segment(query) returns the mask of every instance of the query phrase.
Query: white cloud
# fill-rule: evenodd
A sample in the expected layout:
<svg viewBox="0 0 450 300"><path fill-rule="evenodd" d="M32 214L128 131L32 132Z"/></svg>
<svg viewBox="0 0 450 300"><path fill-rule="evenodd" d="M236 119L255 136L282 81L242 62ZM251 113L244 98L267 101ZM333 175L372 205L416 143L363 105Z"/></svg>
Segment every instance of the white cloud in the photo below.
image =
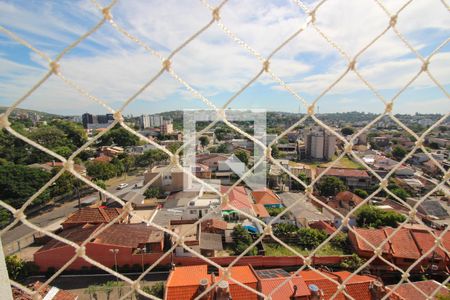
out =
<svg viewBox="0 0 450 300"><path fill-rule="evenodd" d="M115 105L125 100L156 73L160 67L161 62L113 30L109 24L105 24L101 29L61 60L61 71L93 94ZM214 23L211 28L206 31L173 58L173 68L189 83L205 94L213 96L219 93L234 93L261 69L261 63L227 37ZM119 1L112 14L122 26L166 55L208 22L211 17L210 11L196 1L155 0L151 1ZM34 6L12 3L0 3L0 13L15 16L1 22L51 54L71 42L98 21L100 17L88 0L75 3L56 3ZM301 9L289 1L272 2L243 0L228 2L221 11L222 22L261 54L267 55L302 25L306 18ZM291 84L295 90L312 95L319 93L332 82L346 67L336 50L311 28L307 28L271 60L271 68L282 78ZM317 12L317 25L352 56L386 27L389 20L382 10L372 0L328 0ZM360 57L358 66L363 74L376 88L398 90L411 78L420 67L419 62L393 32L389 32ZM417 0L404 10L399 17L399 28L420 51L430 46L428 37L422 32L432 30L440 35L448 33L450 24L442 5L423 0ZM23 59L11 55L7 47L0 55L0 97L4 103L19 96L36 81L42 71L23 62L30 60L46 65L35 55L30 53ZM138 99L150 101L161 101L174 95L182 99L190 97L176 81L165 76ZM42 102L42 109L53 108L59 103L49 100L57 97L71 104L78 98L59 80L46 83L46 93L40 92L33 96L33 102ZM429 68L444 85L449 84L448 67L449 51L435 56ZM350 93L368 89L354 76L348 76L331 91L331 95ZM420 77L413 88L428 88L432 83ZM386 5L394 11L405 1L387 1ZM266 75L258 82L280 90ZM431 41L437 45L441 41Z"/></svg>

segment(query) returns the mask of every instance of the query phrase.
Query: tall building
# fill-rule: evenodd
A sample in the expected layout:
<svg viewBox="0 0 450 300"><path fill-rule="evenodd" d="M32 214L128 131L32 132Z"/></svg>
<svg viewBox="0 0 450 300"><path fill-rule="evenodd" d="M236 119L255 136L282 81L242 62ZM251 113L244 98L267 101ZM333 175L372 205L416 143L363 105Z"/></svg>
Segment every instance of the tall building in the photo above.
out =
<svg viewBox="0 0 450 300"><path fill-rule="evenodd" d="M172 120L164 120L161 125L160 130L161 128L161 134L165 135L172 134L173 132L173 125Z"/></svg>
<svg viewBox="0 0 450 300"><path fill-rule="evenodd" d="M157 127L161 127L163 124L163 116L159 115L150 115L149 117L150 121L150 125L149 127L153 128Z"/></svg>
<svg viewBox="0 0 450 300"><path fill-rule="evenodd" d="M152 127L150 125L150 116L148 115L141 115L139 118L139 124L142 130L143 129Z"/></svg>
<svg viewBox="0 0 450 300"><path fill-rule="evenodd" d="M114 119L114 118L113 114L97 115L93 115L88 113L84 113L82 116L82 120L83 126L86 129L95 129L100 128L107 127L107 124L113 123Z"/></svg>
<svg viewBox="0 0 450 300"><path fill-rule="evenodd" d="M304 134L304 138L305 150L306 158L314 159L327 160L331 160L331 159L335 152L336 142L336 137L327 131L321 128L314 128L307 130Z"/></svg>

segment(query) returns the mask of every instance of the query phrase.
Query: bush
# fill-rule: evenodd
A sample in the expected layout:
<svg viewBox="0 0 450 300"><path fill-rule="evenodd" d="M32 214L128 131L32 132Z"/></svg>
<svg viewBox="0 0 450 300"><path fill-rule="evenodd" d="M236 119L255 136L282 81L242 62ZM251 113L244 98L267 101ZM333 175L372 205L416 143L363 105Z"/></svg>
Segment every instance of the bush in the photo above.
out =
<svg viewBox="0 0 450 300"><path fill-rule="evenodd" d="M303 247L309 249L315 248L319 246L327 237L326 233L320 230L311 228L300 228L297 233L298 240L298 244Z"/></svg>
<svg viewBox="0 0 450 300"><path fill-rule="evenodd" d="M356 220L358 227L370 227L377 228L385 226L396 227L399 225L397 224L406 221L406 217L396 212L390 211L384 211L372 205L364 205L356 211L356 216L357 216Z"/></svg>
<svg viewBox="0 0 450 300"><path fill-rule="evenodd" d="M274 217L283 212L286 209L283 207L269 207L271 208L266 208L266 209L271 217Z"/></svg>
<svg viewBox="0 0 450 300"><path fill-rule="evenodd" d="M349 257L344 259L340 264L340 267L347 270L352 271L356 270L363 265L366 261L366 260L360 257L356 254L351 254L353 255Z"/></svg>
<svg viewBox="0 0 450 300"><path fill-rule="evenodd" d="M143 195L147 198L156 198L160 197L162 193L160 189L157 187L149 187L144 193Z"/></svg>
<svg viewBox="0 0 450 300"><path fill-rule="evenodd" d="M340 232L330 240L330 243L333 247L344 250L345 252L348 248L349 249L350 244L349 241L348 236L346 233Z"/></svg>
<svg viewBox="0 0 450 300"><path fill-rule="evenodd" d="M236 255L240 255L242 253L253 243L253 239L249 232L241 225L239 224L237 225L236 225L232 233L233 242L233 250ZM257 251L256 247L251 249L251 250L246 253L246 255L255 255Z"/></svg>
<svg viewBox="0 0 450 300"><path fill-rule="evenodd" d="M354 194L355 194L360 197L364 199L368 197L369 193L368 195L368 192L362 189L356 189L354 190Z"/></svg>
<svg viewBox="0 0 450 300"><path fill-rule="evenodd" d="M334 196L340 192L347 190L347 186L345 184L340 178L333 176L325 176L325 177L321 179L318 185L318 190L322 196Z"/></svg>
<svg viewBox="0 0 450 300"><path fill-rule="evenodd" d="M147 293L154 296L162 299L164 297L164 293L165 287L163 282L158 282L156 283L150 287L148 286L143 287L142 290Z"/></svg>

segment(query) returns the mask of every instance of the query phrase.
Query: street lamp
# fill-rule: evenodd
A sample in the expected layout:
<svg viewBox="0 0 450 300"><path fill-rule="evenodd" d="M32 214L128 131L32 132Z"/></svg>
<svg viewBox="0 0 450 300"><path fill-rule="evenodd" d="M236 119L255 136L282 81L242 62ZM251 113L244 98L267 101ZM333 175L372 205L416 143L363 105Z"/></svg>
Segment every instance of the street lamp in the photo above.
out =
<svg viewBox="0 0 450 300"><path fill-rule="evenodd" d="M119 249L110 249L108 250L114 254L115 269L116 273L118 273L117 258L117 254L119 251ZM116 280L118 283L118 278L116 275Z"/></svg>
<svg viewBox="0 0 450 300"><path fill-rule="evenodd" d="M140 248L139 248L141 252L141 256L142 260L141 259L142 267L142 272L144 272L144 254L146 250L146 248L144 247Z"/></svg>

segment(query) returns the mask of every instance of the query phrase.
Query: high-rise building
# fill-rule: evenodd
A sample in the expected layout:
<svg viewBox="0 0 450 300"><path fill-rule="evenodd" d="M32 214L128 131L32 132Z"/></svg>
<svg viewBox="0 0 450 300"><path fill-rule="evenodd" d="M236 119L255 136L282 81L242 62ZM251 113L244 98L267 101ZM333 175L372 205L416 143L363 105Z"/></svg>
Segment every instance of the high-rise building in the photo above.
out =
<svg viewBox="0 0 450 300"><path fill-rule="evenodd" d="M107 127L107 124L113 123L114 119L114 118L113 114L97 115L93 115L88 113L84 113L82 116L82 120L83 126L86 129L93 129Z"/></svg>
<svg viewBox="0 0 450 300"><path fill-rule="evenodd" d="M154 128L157 127L161 127L163 124L163 116L159 115L151 115L149 116L150 120L150 126L148 126Z"/></svg>
<svg viewBox="0 0 450 300"><path fill-rule="evenodd" d="M306 130L304 134L304 138L305 150L306 158L314 159L327 160L331 160L335 152L336 142L336 137L329 132L321 128L311 128L313 129Z"/></svg>
<svg viewBox="0 0 450 300"><path fill-rule="evenodd" d="M165 135L172 134L173 132L173 125L172 120L164 120L161 125L160 130L161 130L161 134Z"/></svg>
<svg viewBox="0 0 450 300"><path fill-rule="evenodd" d="M139 124L141 129L149 128L151 127L150 124L150 116L148 115L141 115L139 118Z"/></svg>

